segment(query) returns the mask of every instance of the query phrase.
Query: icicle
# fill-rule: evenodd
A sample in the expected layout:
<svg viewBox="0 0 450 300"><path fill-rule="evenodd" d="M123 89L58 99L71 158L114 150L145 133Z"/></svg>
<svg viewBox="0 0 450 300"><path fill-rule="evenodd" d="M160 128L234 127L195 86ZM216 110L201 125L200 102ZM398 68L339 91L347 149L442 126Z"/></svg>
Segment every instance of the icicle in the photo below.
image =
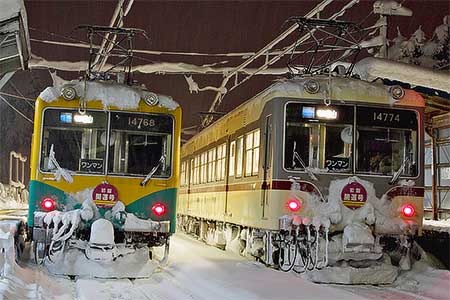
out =
<svg viewBox="0 0 450 300"><path fill-rule="evenodd" d="M319 232L320 226L316 226L318 227L315 227L316 235L316 242L315 257L315 261L313 267L316 268L318 264L318 252L320 243L319 242L320 238L319 240Z"/></svg>

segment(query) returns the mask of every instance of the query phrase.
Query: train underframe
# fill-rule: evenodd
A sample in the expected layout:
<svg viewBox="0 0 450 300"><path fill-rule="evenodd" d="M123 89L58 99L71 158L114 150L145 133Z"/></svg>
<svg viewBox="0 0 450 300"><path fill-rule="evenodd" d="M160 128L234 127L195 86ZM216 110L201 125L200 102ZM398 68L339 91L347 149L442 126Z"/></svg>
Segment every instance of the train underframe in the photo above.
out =
<svg viewBox="0 0 450 300"><path fill-rule="evenodd" d="M371 226L360 224L347 228L343 231L332 231L330 226L326 226L314 224L303 224L299 218L293 215L280 217L280 230L270 230L245 226L184 215L179 215L177 222L178 229L194 236L210 245L250 258L254 258L267 266L286 272L292 271L303 276L312 281L320 283L355 284L389 284L395 280L400 270L410 270L412 260L418 255L414 245L414 233L408 232L401 234L373 234ZM359 235L357 240L350 239L353 234L343 233L350 230ZM361 235L365 235L365 239L361 239Z"/></svg>
<svg viewBox="0 0 450 300"><path fill-rule="evenodd" d="M32 233L33 252L36 263L45 265L50 272L57 275L82 276L105 278L144 278L150 276L157 267L167 262L169 252L170 230L170 221L156 221L140 219L133 214L120 210L109 216L98 216L92 215L86 219L86 211L94 206L92 201L86 201L82 209L64 212L55 211L49 212L35 212ZM155 250L159 254L154 256Z"/></svg>

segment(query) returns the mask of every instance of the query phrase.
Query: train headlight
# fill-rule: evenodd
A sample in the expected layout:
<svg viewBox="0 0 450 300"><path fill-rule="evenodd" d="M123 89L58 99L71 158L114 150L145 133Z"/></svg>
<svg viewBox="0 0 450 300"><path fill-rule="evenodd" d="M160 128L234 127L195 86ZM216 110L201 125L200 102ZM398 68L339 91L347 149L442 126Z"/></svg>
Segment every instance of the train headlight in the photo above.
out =
<svg viewBox="0 0 450 300"><path fill-rule="evenodd" d="M410 204L407 204L402 207L402 212L405 217L413 217L415 213L415 211L414 206Z"/></svg>
<svg viewBox="0 0 450 300"><path fill-rule="evenodd" d="M158 104L159 102L159 98L157 94L153 93L148 93L144 96L144 100L146 104L150 106L154 106Z"/></svg>
<svg viewBox="0 0 450 300"><path fill-rule="evenodd" d="M51 211L55 210L56 206L56 204L55 200L49 197L47 197L43 199L40 204L42 209L48 212Z"/></svg>
<svg viewBox="0 0 450 300"><path fill-rule="evenodd" d="M296 199L290 199L289 201L288 199L287 205L288 209L293 212L295 212L299 210L301 206L299 201Z"/></svg>
<svg viewBox="0 0 450 300"><path fill-rule="evenodd" d="M320 88L320 85L318 81L314 80L310 79L312 80L309 80L305 83L304 88L307 92L311 94L315 94L319 92Z"/></svg>
<svg viewBox="0 0 450 300"><path fill-rule="evenodd" d="M389 91L394 99L398 100L403 98L405 94L405 92L403 88L397 85L390 87Z"/></svg>
<svg viewBox="0 0 450 300"><path fill-rule="evenodd" d="M152 210L155 215L160 216L164 215L166 212L166 206L164 204L160 203L157 203L152 206Z"/></svg>
<svg viewBox="0 0 450 300"><path fill-rule="evenodd" d="M61 93L62 97L66 100L69 101L74 100L77 96L77 94L75 88L70 86L68 86L63 88L62 87Z"/></svg>

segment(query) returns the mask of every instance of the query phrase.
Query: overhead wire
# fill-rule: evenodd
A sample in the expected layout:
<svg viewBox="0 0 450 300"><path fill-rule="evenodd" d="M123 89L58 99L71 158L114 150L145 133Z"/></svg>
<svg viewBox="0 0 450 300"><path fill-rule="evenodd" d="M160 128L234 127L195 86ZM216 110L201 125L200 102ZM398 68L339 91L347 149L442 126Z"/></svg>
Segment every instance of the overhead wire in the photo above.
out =
<svg viewBox="0 0 450 300"><path fill-rule="evenodd" d="M26 100L29 101L33 101L34 103L35 99L23 96L20 96L4 92L0 91L0 95L2 95L15 98L20 99Z"/></svg>
<svg viewBox="0 0 450 300"><path fill-rule="evenodd" d="M1 100L7 104L10 108L14 110L14 111L25 119L32 124L34 123L33 120L32 120L25 115L18 109L15 107L10 103L2 96L0 94L0 100Z"/></svg>
<svg viewBox="0 0 450 300"><path fill-rule="evenodd" d="M24 99L26 100L25 102L32 108L34 109L34 100L32 100L33 104L28 100L24 98L26 98L20 91L13 83L12 81L9 81L9 83L14 90Z"/></svg>

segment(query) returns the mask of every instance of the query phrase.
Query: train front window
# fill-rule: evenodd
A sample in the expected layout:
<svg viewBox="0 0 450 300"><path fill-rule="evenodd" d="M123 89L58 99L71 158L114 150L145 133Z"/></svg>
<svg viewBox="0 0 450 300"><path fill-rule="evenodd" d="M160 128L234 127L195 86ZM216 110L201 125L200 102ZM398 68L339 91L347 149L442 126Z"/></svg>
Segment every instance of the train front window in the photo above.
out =
<svg viewBox="0 0 450 300"><path fill-rule="evenodd" d="M100 174L104 173L106 149L105 145L106 135L107 113L96 111L88 111L81 113L75 110L47 109L44 114L40 168L43 172L53 172L57 166L49 160L51 150L53 150L54 157L60 167L75 172Z"/></svg>
<svg viewBox="0 0 450 300"><path fill-rule="evenodd" d="M111 131L109 139L109 150L108 173L124 175L144 176L148 174L156 167L153 177L167 178L171 176L172 158L173 128L173 120L169 115L111 112Z"/></svg>
<svg viewBox="0 0 450 300"><path fill-rule="evenodd" d="M417 176L417 116L414 111L377 108L358 107L357 110L358 147L357 158L358 158L357 171L363 173L389 175L393 175L399 171L400 175L409 176Z"/></svg>
<svg viewBox="0 0 450 300"><path fill-rule="evenodd" d="M286 109L286 126L285 135L284 166L286 170L300 171L308 168L314 171L325 172L351 172L352 168L353 118L354 108L349 106L323 106L311 104L292 103L288 103Z"/></svg>

